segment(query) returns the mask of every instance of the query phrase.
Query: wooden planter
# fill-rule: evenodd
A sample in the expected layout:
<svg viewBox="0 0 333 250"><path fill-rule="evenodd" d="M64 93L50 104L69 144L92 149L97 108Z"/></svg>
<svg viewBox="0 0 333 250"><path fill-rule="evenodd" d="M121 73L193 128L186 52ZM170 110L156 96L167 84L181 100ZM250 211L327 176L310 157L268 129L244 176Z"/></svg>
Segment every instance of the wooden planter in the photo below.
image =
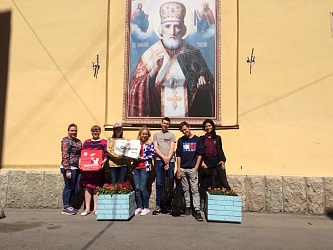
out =
<svg viewBox="0 0 333 250"><path fill-rule="evenodd" d="M207 221L216 221L233 222L237 222L241 223L242 219L242 200L241 196L235 196L215 195L211 195L207 192L206 191L207 196L206 203L205 215L206 214Z"/></svg>
<svg viewBox="0 0 333 250"><path fill-rule="evenodd" d="M132 192L128 194L114 194L113 196L109 195L99 195L97 199L97 213L96 220L128 220L133 217L135 210L135 192Z"/></svg>

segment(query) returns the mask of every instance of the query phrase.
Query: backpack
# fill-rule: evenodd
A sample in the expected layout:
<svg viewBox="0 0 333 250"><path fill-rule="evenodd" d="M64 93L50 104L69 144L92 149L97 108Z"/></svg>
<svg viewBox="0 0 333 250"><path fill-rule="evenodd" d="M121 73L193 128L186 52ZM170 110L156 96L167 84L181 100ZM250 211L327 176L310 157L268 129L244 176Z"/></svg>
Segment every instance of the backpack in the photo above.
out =
<svg viewBox="0 0 333 250"><path fill-rule="evenodd" d="M168 209L167 205L170 204L173 196L173 188L174 184L172 179L170 178L169 174L169 170L167 170L166 169L164 178L163 180L161 205L161 212L163 213L167 213Z"/></svg>
<svg viewBox="0 0 333 250"><path fill-rule="evenodd" d="M183 190L180 179L176 179L176 186L174 190L172 205L172 216L179 216L185 211L186 207L186 205Z"/></svg>

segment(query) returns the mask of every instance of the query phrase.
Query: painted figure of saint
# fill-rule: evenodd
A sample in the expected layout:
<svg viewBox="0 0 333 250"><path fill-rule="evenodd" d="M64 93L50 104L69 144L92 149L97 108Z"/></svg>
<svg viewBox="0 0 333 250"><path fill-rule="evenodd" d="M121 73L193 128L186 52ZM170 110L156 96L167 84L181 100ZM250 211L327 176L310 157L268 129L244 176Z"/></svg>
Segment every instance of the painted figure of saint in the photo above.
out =
<svg viewBox="0 0 333 250"><path fill-rule="evenodd" d="M214 27L215 23L215 19L213 13L213 12L209 7L208 3L204 3L203 5L203 9L201 11L195 10L195 14L194 12L195 17L194 20L195 20L195 24L197 27L197 32L205 32L208 28L213 27Z"/></svg>
<svg viewBox="0 0 333 250"><path fill-rule="evenodd" d="M188 68L187 62L194 66L198 66L197 63L205 65L205 62L199 50L195 48L184 40L187 28L184 22L186 12L186 8L182 3L176 2L167 2L160 7L159 12L160 20L159 33L160 39L143 53L136 67L130 82L129 91L129 104L128 115L131 117L162 117L166 116L173 117L211 117L215 115L215 111L214 80L208 78L209 74L197 74L193 68L191 78L184 70ZM193 58L191 54L201 56L201 58ZM181 66L179 62L184 62Z"/></svg>
<svg viewBox="0 0 333 250"><path fill-rule="evenodd" d="M136 10L133 13L131 17L131 22L139 27L142 32L147 32L147 30L149 26L148 16L142 9L143 4L139 3Z"/></svg>

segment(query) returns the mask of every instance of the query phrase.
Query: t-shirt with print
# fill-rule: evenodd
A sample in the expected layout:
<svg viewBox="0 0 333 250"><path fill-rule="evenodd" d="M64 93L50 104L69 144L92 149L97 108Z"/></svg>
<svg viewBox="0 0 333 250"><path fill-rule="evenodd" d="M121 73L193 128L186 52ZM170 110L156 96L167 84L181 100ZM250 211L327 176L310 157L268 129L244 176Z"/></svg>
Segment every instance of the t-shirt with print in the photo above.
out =
<svg viewBox="0 0 333 250"><path fill-rule="evenodd" d="M176 156L181 158L181 168L194 168L196 164L198 156L203 155L204 155L204 148L203 144L201 140L198 136L194 135L193 137L189 138L188 138L184 136L182 137L178 140L177 145Z"/></svg>
<svg viewBox="0 0 333 250"><path fill-rule="evenodd" d="M176 142L176 139L174 134L168 131L164 133L162 131L158 131L160 132L155 133L153 137L153 141L156 142L157 142L157 147L166 157L169 153L171 142ZM158 160L162 160L162 159L157 153L156 155L156 159ZM174 157L172 157L170 161L173 162L175 161Z"/></svg>

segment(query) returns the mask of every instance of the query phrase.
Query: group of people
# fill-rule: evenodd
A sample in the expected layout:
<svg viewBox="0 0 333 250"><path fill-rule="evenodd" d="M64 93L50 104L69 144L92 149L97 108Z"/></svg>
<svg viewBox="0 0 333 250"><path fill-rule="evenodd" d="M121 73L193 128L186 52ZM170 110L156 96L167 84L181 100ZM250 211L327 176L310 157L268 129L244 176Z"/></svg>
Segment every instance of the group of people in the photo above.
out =
<svg viewBox="0 0 333 250"><path fill-rule="evenodd" d="M71 123L68 127L68 136L64 137L61 143L62 156L61 171L63 175L65 184L62 196L64 205L63 214L74 215L77 211L72 205L73 199L79 188L85 188L85 208L80 216L85 216L91 213L91 202L93 198L93 212L97 215L97 188L103 185L104 179L103 175L104 171L84 171L80 171L80 152L84 149L97 149L102 150L101 170L107 162L109 163L110 183L114 184L118 182L123 183L126 179L129 168L132 174L135 190L137 208L134 214L143 216L150 213L149 204L149 196L147 185L151 170L155 166L156 178L156 206L152 214L157 215L164 211L169 214L172 210L172 201L168 200L162 204L162 192L164 180L168 178L173 187L175 177L181 181L186 207L184 211L185 215L193 215L198 222L203 220L200 210L204 207L206 191L210 187L215 188L215 171L224 189L231 189L227 180L225 166L226 158L223 150L221 137L216 134L214 121L207 119L201 125L206 134L199 137L193 134L189 124L185 121L180 124L179 129L184 135L177 141L175 135L169 131L170 118L164 117L161 122L161 130L154 134L152 142L149 127L144 126L140 128L137 139L141 142L140 152L138 158L129 158L115 152L115 140L123 139L123 129L120 123L113 124L113 136L107 140L100 138L101 128L96 125L91 128L92 138L82 142L77 138L77 125Z"/></svg>

